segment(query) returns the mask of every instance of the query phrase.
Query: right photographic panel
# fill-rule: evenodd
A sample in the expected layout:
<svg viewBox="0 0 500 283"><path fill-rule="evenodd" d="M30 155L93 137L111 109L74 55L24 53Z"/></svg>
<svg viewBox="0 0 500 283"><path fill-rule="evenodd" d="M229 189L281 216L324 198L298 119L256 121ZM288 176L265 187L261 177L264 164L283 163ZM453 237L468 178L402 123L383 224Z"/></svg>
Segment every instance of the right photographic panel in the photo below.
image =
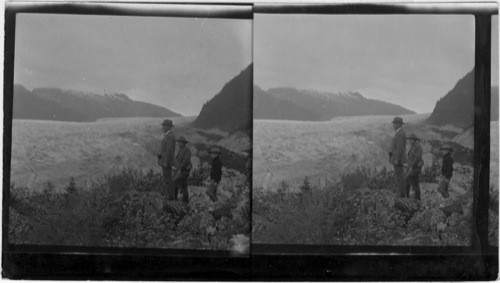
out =
<svg viewBox="0 0 500 283"><path fill-rule="evenodd" d="M474 105L475 20L473 15L358 15L258 14L254 15L254 59L252 243L258 244L343 245L446 246L470 246L473 234Z"/></svg>

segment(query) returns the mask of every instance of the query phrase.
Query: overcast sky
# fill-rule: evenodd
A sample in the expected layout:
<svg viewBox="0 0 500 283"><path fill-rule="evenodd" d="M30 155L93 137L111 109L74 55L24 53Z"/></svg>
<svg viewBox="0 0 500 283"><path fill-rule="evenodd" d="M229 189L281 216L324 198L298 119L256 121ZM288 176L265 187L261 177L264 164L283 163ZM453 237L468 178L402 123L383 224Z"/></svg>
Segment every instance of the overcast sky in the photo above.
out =
<svg viewBox="0 0 500 283"><path fill-rule="evenodd" d="M54 87L100 93L125 93L132 99L154 103L185 115L198 115L204 102L211 98L232 78L240 73L252 61L252 21L248 20L115 16L18 14L16 18L15 64L14 79L16 84L22 84L30 90L39 87Z"/></svg>
<svg viewBox="0 0 500 283"><path fill-rule="evenodd" d="M419 113L431 112L437 100L454 87L455 83L474 67L474 17L469 15L285 15L255 14L254 19L254 75L255 83L265 89L284 86L329 91L358 91L368 98L377 99L398 104Z"/></svg>

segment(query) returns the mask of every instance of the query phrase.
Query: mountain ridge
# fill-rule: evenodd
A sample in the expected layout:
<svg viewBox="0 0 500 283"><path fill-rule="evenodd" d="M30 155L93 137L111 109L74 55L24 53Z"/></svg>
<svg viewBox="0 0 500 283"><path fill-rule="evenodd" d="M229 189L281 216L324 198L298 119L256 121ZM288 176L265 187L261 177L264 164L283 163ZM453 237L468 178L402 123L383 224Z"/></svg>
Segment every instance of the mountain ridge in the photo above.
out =
<svg viewBox="0 0 500 283"><path fill-rule="evenodd" d="M320 91L308 89L297 89L289 87L280 87L276 88L271 88L264 92L260 87L256 93L262 98L264 98L275 104L277 102L264 95L266 94L280 101L294 104L294 107L287 105L286 108L293 109L300 113L298 117L289 117L285 118L275 117L277 119L304 120L318 121L325 120L329 120L336 117L345 116L387 115L396 115L415 114L415 112L407 109L399 105L379 100L369 99L358 92L345 91L336 93L334 92ZM267 105L263 103L259 103L253 110L258 113L258 117L276 116L271 110L265 109Z"/></svg>
<svg viewBox="0 0 500 283"><path fill-rule="evenodd" d="M437 101L433 110L430 116L426 121L430 124L435 125L445 125L449 124L455 126L465 129L472 127L474 123L474 69L473 69L456 82L452 89Z"/></svg>
<svg viewBox="0 0 500 283"><path fill-rule="evenodd" d="M173 117L181 115L170 110L164 107L145 102L132 100L126 95L121 93L109 94L98 94L72 90L64 90L57 88L36 88L31 91L27 90L24 86L18 84L14 86L14 107L13 118L18 119L34 119L51 120L85 122L94 121L101 118L138 117Z"/></svg>
<svg viewBox="0 0 500 283"><path fill-rule="evenodd" d="M301 107L290 101L272 96L256 85L254 85L254 103L253 105L254 109L253 114L255 119L293 120L304 121L302 120L317 121L322 120L322 116L317 113Z"/></svg>
<svg viewBox="0 0 500 283"><path fill-rule="evenodd" d="M252 96L253 74L253 64L250 64L236 76L232 78L222 87L220 91L204 104L198 116L192 124L193 126L204 129L215 128L232 133L236 131L242 131L251 134L252 124Z"/></svg>

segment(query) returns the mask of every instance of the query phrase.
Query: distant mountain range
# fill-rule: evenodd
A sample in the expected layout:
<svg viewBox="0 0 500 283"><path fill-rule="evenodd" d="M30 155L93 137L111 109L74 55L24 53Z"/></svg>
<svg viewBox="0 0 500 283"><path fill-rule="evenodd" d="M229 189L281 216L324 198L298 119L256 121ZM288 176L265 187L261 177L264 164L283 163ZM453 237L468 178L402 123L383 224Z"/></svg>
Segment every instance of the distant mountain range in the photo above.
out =
<svg viewBox="0 0 500 283"><path fill-rule="evenodd" d="M322 116L318 113L314 112L299 106L294 103L287 100L278 98L266 92L254 84L254 92L253 114L255 119L267 119L290 120L294 120L317 121L322 120Z"/></svg>
<svg viewBox="0 0 500 283"><path fill-rule="evenodd" d="M108 94L100 95L75 91L63 90L56 88L38 88L30 91L21 85L14 85L13 119L32 119L85 122L86 121L94 121L101 118L120 117L169 117L179 116L181 115L162 107L148 103L132 100L124 94Z"/></svg>
<svg viewBox="0 0 500 283"><path fill-rule="evenodd" d="M222 89L211 99L204 104L198 116L192 125L196 127L205 129L212 128L217 128L232 133L243 131L249 136L251 136L252 128L252 94L253 72L253 64L250 65L224 85Z"/></svg>
<svg viewBox="0 0 500 283"><path fill-rule="evenodd" d="M474 123L474 70L472 70L459 80L455 85L445 96L438 100L432 113L427 122L434 125L443 125L450 124L465 129L472 127ZM499 117L499 111L498 107L499 95L498 86L491 87L491 121L498 121Z"/></svg>
<svg viewBox="0 0 500 283"><path fill-rule="evenodd" d="M324 92L320 92L313 90L299 90L292 88L271 88L267 92L256 86L254 92L254 119L278 119L297 120L314 121L327 120L341 116L389 115L396 115L413 114L414 112L398 105L378 100L368 99L357 92L334 93Z"/></svg>

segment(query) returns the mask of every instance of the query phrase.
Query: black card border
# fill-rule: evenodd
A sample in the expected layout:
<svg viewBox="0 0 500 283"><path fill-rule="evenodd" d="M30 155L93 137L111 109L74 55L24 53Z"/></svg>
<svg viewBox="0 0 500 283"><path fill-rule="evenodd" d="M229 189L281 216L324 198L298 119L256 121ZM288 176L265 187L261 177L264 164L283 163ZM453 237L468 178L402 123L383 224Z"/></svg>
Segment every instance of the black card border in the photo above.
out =
<svg viewBox="0 0 500 283"><path fill-rule="evenodd" d="M19 245L9 245L7 241L8 209L10 174L14 45L15 13L50 13L200 17L199 12L172 13L161 9L145 10L138 8L122 8L139 3L102 2L58 3L19 2L6 4L5 17L4 111L4 168L3 213L2 276L15 279L59 279L172 280L292 280L345 280L349 281L386 280L435 280L439 279L470 280L491 280L498 276L498 247L489 245L487 237L488 212L489 160L490 77L491 15L498 14L498 7L496 2L468 3L449 2L439 3L339 4L250 5L251 13L201 14L202 17L248 19L259 13L298 14L304 13L315 14L467 14L475 15L476 44L475 67L474 163L474 188L474 211L475 237L472 247L417 247L359 246L251 245L251 257L233 257L230 253L207 251L103 248L97 247L66 247ZM188 3L200 5L221 5L221 3ZM167 3L143 3L157 7ZM241 3L223 3L227 5L249 6ZM178 1L170 4L188 5Z"/></svg>

